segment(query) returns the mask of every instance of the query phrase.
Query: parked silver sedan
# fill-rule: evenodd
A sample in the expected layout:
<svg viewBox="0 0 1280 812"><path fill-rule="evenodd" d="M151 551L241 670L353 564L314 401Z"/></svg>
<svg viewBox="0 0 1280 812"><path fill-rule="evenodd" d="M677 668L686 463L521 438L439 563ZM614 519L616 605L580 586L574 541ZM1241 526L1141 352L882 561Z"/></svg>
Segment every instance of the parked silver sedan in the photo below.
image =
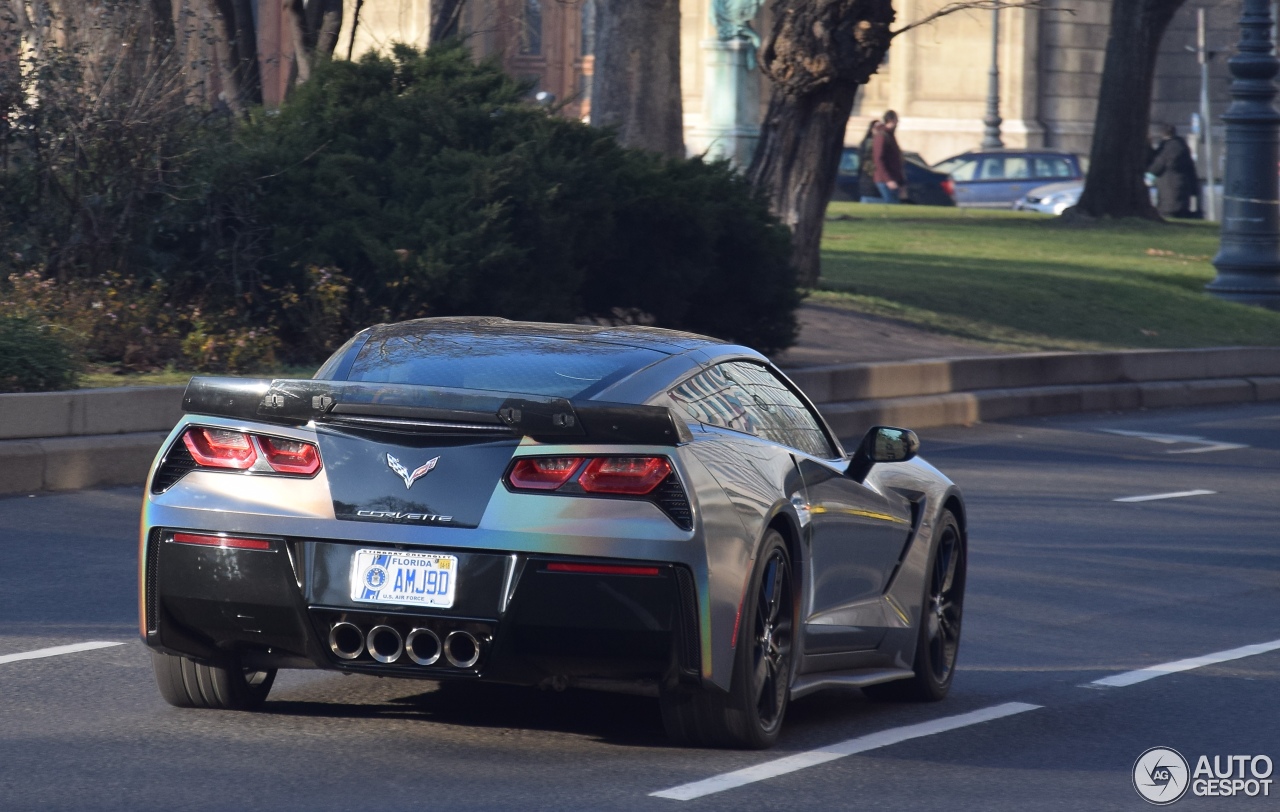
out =
<svg viewBox="0 0 1280 812"><path fill-rule="evenodd" d="M656 696L668 732L680 742L764 748L775 742L790 699L831 686L856 686L873 695L937 701L947 694L955 672L963 611L967 549L964 504L955 484L917 457L918 440L909 430L876 426L848 454L807 397L759 352L704 337L654 328L559 325L460 317L375 326L356 335L307 380L193 378L185 394L184 415L162 446L147 482L140 541L141 635L153 652L158 691L175 706L248 709L263 703L279 668L321 668L365 675L640 691Z"/></svg>
<svg viewBox="0 0 1280 812"><path fill-rule="evenodd" d="M1048 184L1033 189L1014 203L1013 210L1041 212L1045 214L1060 215L1068 208L1077 204L1082 194L1084 186L1083 180L1073 180L1064 182Z"/></svg>

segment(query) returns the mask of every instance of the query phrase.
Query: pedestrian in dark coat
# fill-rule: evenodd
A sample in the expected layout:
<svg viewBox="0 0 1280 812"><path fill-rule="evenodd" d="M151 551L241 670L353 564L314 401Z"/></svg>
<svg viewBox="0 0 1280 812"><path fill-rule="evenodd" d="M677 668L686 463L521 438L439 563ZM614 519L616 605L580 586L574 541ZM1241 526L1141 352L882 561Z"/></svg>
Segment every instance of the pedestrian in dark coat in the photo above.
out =
<svg viewBox="0 0 1280 812"><path fill-rule="evenodd" d="M872 120L859 147L860 166L859 173L859 185L860 199L869 202L878 202L880 194L874 180L874 139L876 131L884 127L880 120Z"/></svg>
<svg viewBox="0 0 1280 812"><path fill-rule="evenodd" d="M892 110L886 112L883 117L883 126L873 133L873 145L874 179L884 203L900 203L906 192L906 180L902 152L896 140L895 130L898 123L898 115Z"/></svg>
<svg viewBox="0 0 1280 812"><path fill-rule="evenodd" d="M1152 152L1147 169L1148 174L1154 176L1158 197L1157 209L1162 216L1177 218L1202 218L1201 212L1191 210L1191 198L1199 198L1199 182L1195 164L1186 141L1177 135L1173 125L1160 124L1153 127L1159 140Z"/></svg>

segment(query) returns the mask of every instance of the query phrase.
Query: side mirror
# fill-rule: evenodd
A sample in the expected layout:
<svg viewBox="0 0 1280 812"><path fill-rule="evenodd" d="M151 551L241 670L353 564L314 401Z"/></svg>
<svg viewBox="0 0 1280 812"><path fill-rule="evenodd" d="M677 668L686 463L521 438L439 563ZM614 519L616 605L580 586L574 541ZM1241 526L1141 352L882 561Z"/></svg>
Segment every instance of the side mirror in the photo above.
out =
<svg viewBox="0 0 1280 812"><path fill-rule="evenodd" d="M861 483L876 463L899 462L908 461L917 455L920 445L917 435L912 431L906 429L883 426L875 426L869 430L850 460L846 474Z"/></svg>

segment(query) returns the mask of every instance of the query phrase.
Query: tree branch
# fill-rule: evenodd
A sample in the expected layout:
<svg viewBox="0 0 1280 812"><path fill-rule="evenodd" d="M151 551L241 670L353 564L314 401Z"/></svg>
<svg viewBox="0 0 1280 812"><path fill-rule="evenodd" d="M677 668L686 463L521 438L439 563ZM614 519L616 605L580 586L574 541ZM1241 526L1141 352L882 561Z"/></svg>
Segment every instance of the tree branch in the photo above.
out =
<svg viewBox="0 0 1280 812"><path fill-rule="evenodd" d="M436 44L448 38L457 36L462 11L466 0L435 0L430 20L429 39L429 44Z"/></svg>
<svg viewBox="0 0 1280 812"><path fill-rule="evenodd" d="M347 52L347 60L350 61L353 57L354 46L360 20L360 14L365 0L356 0L353 15L352 26L350 34Z"/></svg>
<svg viewBox="0 0 1280 812"><path fill-rule="evenodd" d="M993 10L1027 8L1066 13L1074 15L1074 10L1069 8L1050 8L1046 6L1047 0L960 0L962 1L949 3L932 13L890 32L890 37L896 37L908 31L930 24L939 19L965 10Z"/></svg>

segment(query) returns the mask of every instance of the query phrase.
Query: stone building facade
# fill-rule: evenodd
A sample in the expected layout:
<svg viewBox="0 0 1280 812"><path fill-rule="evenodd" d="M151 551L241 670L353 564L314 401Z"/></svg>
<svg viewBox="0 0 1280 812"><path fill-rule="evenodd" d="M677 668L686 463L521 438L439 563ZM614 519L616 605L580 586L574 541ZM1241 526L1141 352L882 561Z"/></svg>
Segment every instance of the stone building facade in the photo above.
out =
<svg viewBox="0 0 1280 812"><path fill-rule="evenodd" d="M1007 146L1041 146L1089 154L1093 124L1109 29L1110 0L1048 0L1044 7L1001 10L999 52L1002 137ZM886 109L896 109L902 118L898 137L904 146L935 162L977 145L981 142L991 59L991 11L961 12L904 34L895 42L886 64L860 95L848 132L851 140L864 131L868 122ZM1174 124L1184 134L1199 104L1200 71L1196 55L1187 49L1196 43L1196 9L1206 9L1208 45L1219 54L1210 64L1211 114L1216 118L1227 108L1229 78L1226 61L1237 39L1240 0L1187 0L1165 35L1157 65L1151 120ZM944 0L898 0L899 25L925 16L945 4Z"/></svg>
<svg viewBox="0 0 1280 812"><path fill-rule="evenodd" d="M999 60L1002 137L1007 146L1045 146L1088 154L1108 33L1111 0L1047 0L1041 8L1010 8L1000 12ZM892 108L901 116L899 138L905 149L918 152L932 163L980 144L991 60L992 12L975 10L958 13L910 31L897 38L882 69L860 93L847 132L847 143L858 144L871 119ZM595 0L469 0L461 24L477 56L498 58L508 71L555 95L567 115L589 117ZM1228 99L1227 58L1235 46L1241 0L1188 0L1164 37L1152 102L1152 120L1172 123L1185 133L1193 112L1198 109L1200 75L1194 52L1197 8L1207 10L1209 47L1219 54L1210 65L1211 104L1215 119L1225 110ZM703 122L706 49L701 45L715 36L708 0L681 0L681 74L686 146L700 153L699 129ZM364 0L353 48L356 55L370 48L385 49L394 41L426 45L430 0ZM899 26L928 16L949 0L896 0ZM263 61L287 48L285 32L275 21L261 27ZM258 0L262 16L279 17L279 0ZM351 11L349 7L339 50L344 55L350 39ZM268 102L278 101L284 86L268 83ZM754 27L763 33L769 26L767 3ZM761 109L767 101L768 82L760 84Z"/></svg>

